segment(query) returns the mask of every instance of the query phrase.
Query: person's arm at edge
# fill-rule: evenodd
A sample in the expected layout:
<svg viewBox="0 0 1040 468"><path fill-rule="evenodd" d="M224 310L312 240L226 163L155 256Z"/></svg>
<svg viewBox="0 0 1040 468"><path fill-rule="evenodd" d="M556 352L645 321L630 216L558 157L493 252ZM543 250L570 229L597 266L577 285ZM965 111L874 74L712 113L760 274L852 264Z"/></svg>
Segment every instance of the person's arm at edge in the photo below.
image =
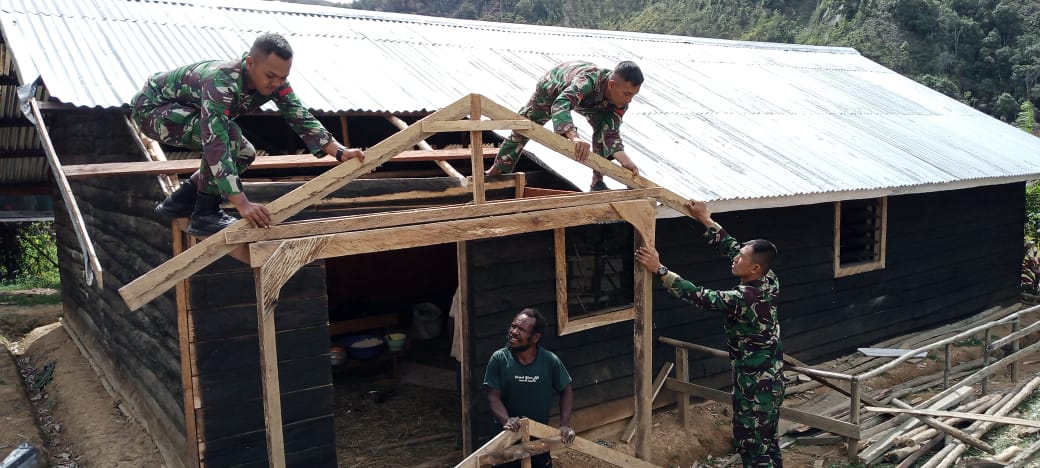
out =
<svg viewBox="0 0 1040 468"><path fill-rule="evenodd" d="M568 383L560 393L559 403L560 407L560 428L561 440L565 443L570 443L574 441L575 433L570 425L573 403L573 392L572 385Z"/></svg>

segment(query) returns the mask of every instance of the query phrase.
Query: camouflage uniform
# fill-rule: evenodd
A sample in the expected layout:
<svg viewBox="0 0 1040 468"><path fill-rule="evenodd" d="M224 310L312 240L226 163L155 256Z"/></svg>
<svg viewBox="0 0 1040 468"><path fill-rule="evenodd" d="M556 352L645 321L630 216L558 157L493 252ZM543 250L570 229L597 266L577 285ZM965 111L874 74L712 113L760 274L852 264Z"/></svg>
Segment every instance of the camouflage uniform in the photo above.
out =
<svg viewBox="0 0 1040 468"><path fill-rule="evenodd" d="M569 131L575 129L570 112L575 111L587 118L593 130L592 151L608 159L613 159L614 153L625 150L619 132L623 115L629 106L617 107L607 99L606 88L613 70L599 68L592 63L576 61L561 64L548 71L538 82L535 93L518 113L542 126L551 119L556 133L564 135ZM528 138L514 131L500 148L494 164L502 173L512 173Z"/></svg>
<svg viewBox="0 0 1040 468"><path fill-rule="evenodd" d="M785 382L782 372L782 351L779 325L775 303L780 291L778 279L771 269L763 278L739 285L732 290L720 291L707 289L682 279L679 275L669 272L663 279L668 292L677 298L705 309L723 312L725 316L725 331L733 372L733 386L732 401L734 412L732 423L736 449L741 456L745 467L782 467L781 453L776 435L779 412L784 396ZM721 254L731 259L739 254L740 244L718 225L709 227L705 235Z"/></svg>
<svg viewBox="0 0 1040 468"><path fill-rule="evenodd" d="M131 100L132 116L146 136L166 144L204 152L199 172L201 179L196 184L200 191L215 195L234 195L242 192L242 184L238 177L255 158L255 150L234 121L238 116L257 109L266 102L273 100L283 116L315 156L322 157L322 147L332 140L332 136L302 104L287 81L270 96L265 96L246 88L246 64L244 55L241 60L224 62L216 61L203 61L151 76L143 88Z"/></svg>

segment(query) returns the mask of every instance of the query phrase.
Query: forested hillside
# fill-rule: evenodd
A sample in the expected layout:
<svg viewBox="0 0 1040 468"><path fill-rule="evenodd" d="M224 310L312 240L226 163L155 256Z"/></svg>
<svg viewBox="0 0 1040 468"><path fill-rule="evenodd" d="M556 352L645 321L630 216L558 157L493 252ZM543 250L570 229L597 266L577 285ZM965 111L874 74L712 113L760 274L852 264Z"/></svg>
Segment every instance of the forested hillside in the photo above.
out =
<svg viewBox="0 0 1040 468"><path fill-rule="evenodd" d="M1022 116L1021 125L1033 124L1032 104L1040 99L1040 0L358 0L350 7L364 9L481 20L658 33L701 37L853 47L871 59L1007 122Z"/></svg>

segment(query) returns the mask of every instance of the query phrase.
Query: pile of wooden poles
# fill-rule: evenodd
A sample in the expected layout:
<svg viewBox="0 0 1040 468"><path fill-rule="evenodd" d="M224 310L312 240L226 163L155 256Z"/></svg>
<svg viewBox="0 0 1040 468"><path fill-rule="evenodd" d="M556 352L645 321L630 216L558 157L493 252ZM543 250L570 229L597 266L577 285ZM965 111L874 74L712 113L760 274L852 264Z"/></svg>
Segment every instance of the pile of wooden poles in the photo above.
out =
<svg viewBox="0 0 1040 468"><path fill-rule="evenodd" d="M883 462L909 468L930 454L923 466L928 468L951 467L966 459L966 451L973 446L987 453L985 460L998 464L989 466L1021 466L1040 457L1040 441L1021 451L1017 446L998 453L980 438L1001 423L1040 426L1037 422L1008 417L1040 387L1040 376L1024 380L1007 392L986 392L984 382L999 366L984 369L985 358L962 363L882 389L863 388L860 400L865 403L859 418L861 434L857 452L859 460L868 465ZM877 347L914 349L1001 318L1018 310L1014 307L990 309L963 321L910 336L879 343ZM820 393L798 407L825 416L848 419L850 407L848 398L836 398L834 393ZM891 360L882 358L858 357L837 365L850 375L865 375ZM820 385L817 381L788 387L788 394L802 394ZM798 439L810 444L838 438L823 434ZM926 399L914 396L929 391L935 394ZM981 396L976 396L976 384L981 383L983 390ZM1023 340L1023 345L1031 344L1029 340Z"/></svg>

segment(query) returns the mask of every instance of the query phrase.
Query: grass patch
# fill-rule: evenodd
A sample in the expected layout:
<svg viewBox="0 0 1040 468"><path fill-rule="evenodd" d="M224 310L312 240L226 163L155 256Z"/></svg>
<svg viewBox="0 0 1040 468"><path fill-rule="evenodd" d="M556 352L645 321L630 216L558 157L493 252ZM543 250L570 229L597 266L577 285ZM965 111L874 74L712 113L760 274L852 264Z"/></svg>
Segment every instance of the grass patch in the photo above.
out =
<svg viewBox="0 0 1040 468"><path fill-rule="evenodd" d="M33 290L32 292L11 290L6 290L0 286L0 305L7 306L31 306L53 304L60 304L62 300L60 293L56 290L51 289L39 290Z"/></svg>
<svg viewBox="0 0 1040 468"><path fill-rule="evenodd" d="M1022 435L1029 428L1013 425L1005 425L988 433L983 439L995 448L998 453L1007 448L1013 446L1027 447L1040 438L1035 432L1031 435ZM1040 389L1036 389L1032 395L1009 414L1019 418L1036 421L1040 419ZM967 452L972 456L989 456L976 448L972 448Z"/></svg>

